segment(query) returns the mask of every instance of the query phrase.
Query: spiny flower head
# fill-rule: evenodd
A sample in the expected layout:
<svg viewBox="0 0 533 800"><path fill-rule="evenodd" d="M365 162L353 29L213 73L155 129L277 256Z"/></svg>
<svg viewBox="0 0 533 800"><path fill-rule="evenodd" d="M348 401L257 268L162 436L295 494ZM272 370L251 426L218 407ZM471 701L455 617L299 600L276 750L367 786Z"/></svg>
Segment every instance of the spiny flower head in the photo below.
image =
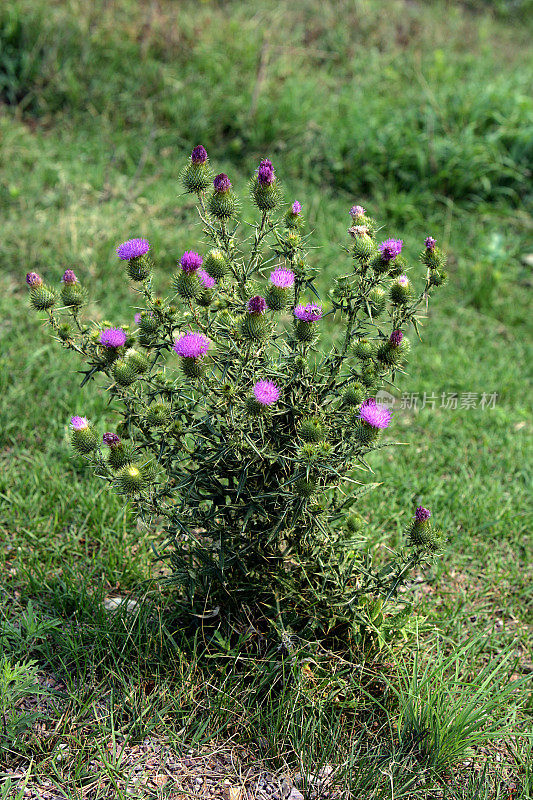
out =
<svg viewBox="0 0 533 800"><path fill-rule="evenodd" d="M231 189L232 185L227 174L221 173L214 178L213 183L214 188L215 192L219 193L223 193L227 192Z"/></svg>
<svg viewBox="0 0 533 800"><path fill-rule="evenodd" d="M31 272L26 274L26 283L31 287L37 286L41 286L43 282L41 277L35 272Z"/></svg>
<svg viewBox="0 0 533 800"><path fill-rule="evenodd" d="M294 285L295 277L294 273L288 268L279 267L270 273L270 280L273 285L279 288L286 289L290 288Z"/></svg>
<svg viewBox="0 0 533 800"><path fill-rule="evenodd" d="M181 336L175 343L173 348L178 355L185 358L198 358L206 354L210 347L211 343L209 339L203 334L195 332L190 332Z"/></svg>
<svg viewBox="0 0 533 800"><path fill-rule="evenodd" d="M73 284L77 282L79 282L78 281L77 277L72 269L67 269L64 273L62 277L62 282L68 284Z"/></svg>
<svg viewBox="0 0 533 800"><path fill-rule="evenodd" d="M187 273L191 273L194 272L201 267L203 263L203 259L197 252L193 251L185 251L180 260L180 265L183 271Z"/></svg>
<svg viewBox="0 0 533 800"><path fill-rule="evenodd" d="M86 429L90 426L86 417L77 416L73 416L70 421L72 429L77 430L82 430Z"/></svg>
<svg viewBox="0 0 533 800"><path fill-rule="evenodd" d="M206 289L210 289L214 287L216 283L215 279L208 274L205 270L199 269L197 273L199 279L202 284Z"/></svg>
<svg viewBox="0 0 533 800"><path fill-rule="evenodd" d="M400 275L397 279L398 284L403 287L407 287L409 284L409 280L407 276L405 275Z"/></svg>
<svg viewBox="0 0 533 800"><path fill-rule="evenodd" d="M127 337L125 331L120 328L108 328L101 331L99 339L100 343L106 347L111 348L117 348L124 345Z"/></svg>
<svg viewBox="0 0 533 800"><path fill-rule="evenodd" d="M425 239L425 246L427 250L432 251L435 249L436 245L436 240L432 237L430 236Z"/></svg>
<svg viewBox="0 0 533 800"><path fill-rule="evenodd" d="M261 162L257 174L257 178L258 182L262 185L270 185L275 181L275 176L273 166L271 160L266 159Z"/></svg>
<svg viewBox="0 0 533 800"><path fill-rule="evenodd" d="M381 256L384 261L390 261L397 257L401 252L403 244L403 240L397 240L392 238L384 241L379 245L379 249L381 253Z"/></svg>
<svg viewBox="0 0 533 800"><path fill-rule="evenodd" d="M301 205L298 201L294 201L292 205L291 211L294 216L300 215L301 211Z"/></svg>
<svg viewBox="0 0 533 800"><path fill-rule="evenodd" d="M122 243L116 250L118 257L122 260L128 260L139 257L146 254L149 251L150 247L148 240L141 238L134 238Z"/></svg>
<svg viewBox="0 0 533 800"><path fill-rule="evenodd" d="M199 145L194 147L191 154L191 162L194 164L204 164L207 159L207 151L203 145Z"/></svg>
<svg viewBox="0 0 533 800"><path fill-rule="evenodd" d="M403 338L403 334L401 330L396 330L391 333L390 338L390 340L389 338L390 344L394 347L398 347L401 343Z"/></svg>
<svg viewBox="0 0 533 800"><path fill-rule="evenodd" d="M425 508L426 507L418 506L415 513L415 518L417 522L422 522L427 520L431 517L431 513L429 509Z"/></svg>
<svg viewBox="0 0 533 800"><path fill-rule="evenodd" d="M246 309L250 314L255 315L260 315L265 313L268 308L267 302L263 297L256 295L248 300L246 305Z"/></svg>
<svg viewBox="0 0 533 800"><path fill-rule="evenodd" d="M120 437L116 434L111 432L105 432L102 437L103 442L112 449L118 447L121 443Z"/></svg>
<svg viewBox="0 0 533 800"><path fill-rule="evenodd" d="M362 206L358 205L354 205L350 210L350 216L355 219L364 216L365 212L365 210Z"/></svg>
<svg viewBox="0 0 533 800"><path fill-rule="evenodd" d="M304 322L313 323L321 319L322 317L322 310L321 306L314 304L309 304L305 305L301 304L294 308L294 316L299 320Z"/></svg>
<svg viewBox="0 0 533 800"><path fill-rule="evenodd" d="M280 391L278 387L271 381L264 380L256 383L253 389L254 396L258 403L265 406L269 406L275 403L279 399Z"/></svg>
<svg viewBox="0 0 533 800"><path fill-rule="evenodd" d="M391 411L384 406L376 403L375 399L371 398L363 402L360 409L359 418L374 428L381 429L387 428L389 426L391 419Z"/></svg>

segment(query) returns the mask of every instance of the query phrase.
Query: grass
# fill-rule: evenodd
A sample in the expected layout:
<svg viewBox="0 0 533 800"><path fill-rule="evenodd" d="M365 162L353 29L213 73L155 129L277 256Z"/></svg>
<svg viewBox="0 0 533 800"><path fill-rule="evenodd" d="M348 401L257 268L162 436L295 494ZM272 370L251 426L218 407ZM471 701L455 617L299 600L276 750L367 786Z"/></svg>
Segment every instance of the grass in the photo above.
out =
<svg viewBox="0 0 533 800"><path fill-rule="evenodd" d="M193 207L179 192L176 176L188 149L202 140L240 191L260 155L273 155L290 197L299 197L314 235L313 261L321 271L320 291L343 269L340 251L352 202L360 201L396 235L402 235L412 258L429 232L450 251L450 283L438 296L402 390L437 397L435 407L398 409L396 423L411 447L376 453L372 465L386 488L362 501L375 549L398 543L411 500L425 500L449 535L446 556L413 586L421 628L420 664L429 663L437 626L447 642L483 641L465 675L511 658L513 678L531 668L531 542L527 437L531 413L527 367L531 360L527 293L532 281L523 257L529 252L533 108L530 96L531 32L515 6L505 15L505 5L395 2L193 3L79 3L18 0L0 11L0 133L0 201L4 218L1 243L0 516L2 586L0 654L12 665L31 659L61 682L41 736L14 738L0 760L7 775L32 761L30 786L46 775L69 797L100 774L126 797L117 776L128 771L104 746L112 738L133 743L154 735L180 751L210 741L239 740L279 767L285 761L307 773L336 756L353 793L371 797L429 796L436 775L423 765L408 770L394 730L375 704L358 699L366 729L383 735L360 738L356 726L321 706L302 674L285 681L270 661L245 668L240 655L184 640L168 600L138 588L158 574L151 558L158 531L144 531L69 452L65 423L73 411L110 419L104 395L80 389L76 362L56 347L29 311L21 276L32 268L56 282L66 267L74 266L91 290L90 314L124 321L132 317L132 297L116 265L113 247L131 235L148 235L158 260L157 280L163 292L178 253L196 244ZM451 768L447 798L508 797L512 780L523 798L531 796L531 761L525 738L532 701L528 686L517 686L504 712L493 709L490 717L513 728L505 743L474 750L474 762L488 761L487 772L465 777L458 767ZM441 408L441 394L455 393L498 393L496 408ZM104 612L104 597L138 593L142 601L138 614ZM448 676L446 686L459 699L462 681ZM327 681L319 665L310 670L316 681ZM401 701L390 713L390 721L401 715Z"/></svg>

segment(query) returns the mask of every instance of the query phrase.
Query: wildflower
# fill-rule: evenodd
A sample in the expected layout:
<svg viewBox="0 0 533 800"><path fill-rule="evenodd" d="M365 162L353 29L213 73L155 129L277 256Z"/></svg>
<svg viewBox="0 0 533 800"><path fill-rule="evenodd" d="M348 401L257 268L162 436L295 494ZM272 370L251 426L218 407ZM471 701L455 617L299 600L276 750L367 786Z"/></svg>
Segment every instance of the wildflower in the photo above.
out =
<svg viewBox="0 0 533 800"><path fill-rule="evenodd" d="M391 333L389 340L391 347L399 347L401 343L403 338L403 334L401 330L396 330Z"/></svg>
<svg viewBox="0 0 533 800"><path fill-rule="evenodd" d="M214 278L209 275L204 269L199 269L197 273L199 279L202 285L207 289L211 289L215 286L216 282Z"/></svg>
<svg viewBox="0 0 533 800"><path fill-rule="evenodd" d="M265 313L268 308L267 302L263 297L256 295L248 300L246 305L246 309L250 315L261 315Z"/></svg>
<svg viewBox="0 0 533 800"><path fill-rule="evenodd" d="M180 265L183 271L187 273L191 273L194 272L201 267L203 263L203 259L197 252L193 251L185 251L180 260Z"/></svg>
<svg viewBox="0 0 533 800"><path fill-rule="evenodd" d="M294 284L295 277L293 272L289 269L280 267L271 272L270 277L270 281L272 285L280 289L290 289Z"/></svg>
<svg viewBox="0 0 533 800"><path fill-rule="evenodd" d="M62 282L66 284L74 284L78 282L78 280L73 270L71 269L67 269L64 273L62 277Z"/></svg>
<svg viewBox="0 0 533 800"><path fill-rule="evenodd" d="M86 429L90 426L86 417L76 416L72 416L70 423L73 430L82 430Z"/></svg>
<svg viewBox="0 0 533 800"><path fill-rule="evenodd" d="M415 519L419 522L423 522L427 520L432 516L430 510L422 506L418 506L416 510L415 515Z"/></svg>
<svg viewBox="0 0 533 800"><path fill-rule="evenodd" d="M88 454L97 448L98 444L97 436L88 421L86 417L77 416L73 416L70 421L71 429L71 443L74 450L78 453L84 455Z"/></svg>
<svg viewBox="0 0 533 800"><path fill-rule="evenodd" d="M31 272L26 275L26 282L30 287L41 286L43 283L42 279L36 272Z"/></svg>
<svg viewBox="0 0 533 800"><path fill-rule="evenodd" d="M220 193L224 193L228 192L233 187L227 175L223 173L219 173L214 179L213 184L215 192Z"/></svg>
<svg viewBox="0 0 533 800"><path fill-rule="evenodd" d="M203 164L207 161L207 151L203 145L198 145L193 148L191 155L191 160L192 164L198 165Z"/></svg>
<svg viewBox="0 0 533 800"><path fill-rule="evenodd" d="M292 214L296 216L300 214L301 212L301 205L298 201L294 201L291 208Z"/></svg>
<svg viewBox="0 0 533 800"><path fill-rule="evenodd" d="M257 179L259 184L263 186L270 186L274 182L275 178L272 162L266 159L261 162L257 174Z"/></svg>
<svg viewBox="0 0 533 800"><path fill-rule="evenodd" d="M121 438L116 434L111 432L107 432L103 434L102 440L108 447L112 449L118 447L121 443Z"/></svg>
<svg viewBox="0 0 533 800"><path fill-rule="evenodd" d="M385 429L390 425L391 417L391 411L381 404L377 404L373 397L363 402L361 406L359 417L365 424L375 429Z"/></svg>
<svg viewBox="0 0 533 800"><path fill-rule="evenodd" d="M313 323L320 320L322 317L322 310L321 306L314 304L309 304L305 305L301 304L294 308L293 313L297 320L307 323Z"/></svg>
<svg viewBox="0 0 533 800"><path fill-rule="evenodd" d="M113 348L115 349L124 346L127 337L125 331L120 328L106 328L100 334L99 343L108 348Z"/></svg>
<svg viewBox="0 0 533 800"><path fill-rule="evenodd" d="M355 220L356 220L364 216L366 212L364 208L362 206L358 205L354 205L350 210L350 216Z"/></svg>
<svg viewBox="0 0 533 800"><path fill-rule="evenodd" d="M280 396L280 390L273 381L263 380L256 383L253 388L253 393L256 400L263 406L270 406L277 402Z"/></svg>
<svg viewBox="0 0 533 800"><path fill-rule="evenodd" d="M434 238L429 236L425 240L425 245L426 249L433 252L436 246L436 241Z"/></svg>
<svg viewBox="0 0 533 800"><path fill-rule="evenodd" d="M195 332L190 332L181 336L175 343L173 348L178 355L183 358L192 358L196 359L205 355L210 348L211 344L210 340L203 334Z"/></svg>
<svg viewBox="0 0 533 800"><path fill-rule="evenodd" d="M379 248L381 255L381 259L388 262L395 259L401 252L403 244L402 240L391 239L387 239L380 244Z"/></svg>
<svg viewBox="0 0 533 800"><path fill-rule="evenodd" d="M149 251L150 247L148 240L141 238L133 238L121 244L116 250L118 257L122 260L129 260L134 258L138 258L144 255Z"/></svg>

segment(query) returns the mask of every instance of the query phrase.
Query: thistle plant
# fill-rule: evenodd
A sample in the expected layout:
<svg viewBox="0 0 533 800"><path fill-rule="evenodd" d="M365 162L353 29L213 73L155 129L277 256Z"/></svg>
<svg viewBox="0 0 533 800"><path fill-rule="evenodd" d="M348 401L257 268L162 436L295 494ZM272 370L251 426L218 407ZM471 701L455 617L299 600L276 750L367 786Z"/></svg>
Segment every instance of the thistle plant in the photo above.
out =
<svg viewBox="0 0 533 800"><path fill-rule="evenodd" d="M374 399L381 388L395 384L405 369L410 348L407 333L411 326L417 332L432 292L445 281L445 257L432 237L427 237L419 265L410 268L402 254L403 241L378 237L378 225L360 205L350 209L349 239L343 248L344 274L334 278L327 300L321 300L315 284L317 273L307 257L308 238L301 204L295 200L284 206L281 186L271 160L263 159L250 182L250 192L259 220L239 226L239 200L227 175L212 170L205 148L197 146L180 176L185 191L195 194L204 237L197 249L184 252L177 260L170 298L158 296L154 283L154 254L146 238L131 239L116 248L136 295L137 314L132 322L96 325L82 320L87 292L71 269L66 271L58 294L33 272L27 276L32 306L45 314L57 339L87 362L83 383L96 379L105 385L118 420L113 432L77 413L71 419L72 446L149 526L156 520L165 533L160 552L170 563L177 601L196 616L213 611L227 619L244 615L255 624L318 638L331 634L359 636L363 618L393 630L398 612L387 618L387 608L414 567L433 557L440 547L443 533L433 528L430 511L420 507L412 517L401 548L386 564L375 565L365 545L369 536L357 507L362 495L375 485L361 480L373 450L393 444L385 437L394 427L394 415ZM328 351L323 341L334 340Z"/></svg>

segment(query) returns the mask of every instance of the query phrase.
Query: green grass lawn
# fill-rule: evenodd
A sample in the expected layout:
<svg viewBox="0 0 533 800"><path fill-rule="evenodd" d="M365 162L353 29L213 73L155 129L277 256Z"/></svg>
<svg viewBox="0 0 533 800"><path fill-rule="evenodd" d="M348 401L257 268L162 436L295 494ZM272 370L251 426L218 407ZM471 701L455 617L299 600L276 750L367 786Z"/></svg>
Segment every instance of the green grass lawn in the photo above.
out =
<svg viewBox="0 0 533 800"><path fill-rule="evenodd" d="M201 141L241 193L260 156L273 157L288 199L299 199L313 234L311 261L321 271L317 284L326 299L331 277L348 269L343 251L351 204L360 202L385 225L385 235L401 236L413 261L429 233L449 252L450 281L435 299L401 390L418 398L418 407L397 408L396 423L409 446L378 452L371 463L384 488L365 497L360 509L370 522L372 547L397 546L414 500L430 507L448 536L445 556L415 583L422 654L433 652L437 627L447 643L480 637L476 652L465 663L466 681L490 659L512 653L507 672L521 678L532 669L530 448L531 284L531 165L533 158L532 56L526 3L481 4L295 0L288 2L60 2L18 0L0 9L0 197L2 212L0 299L0 561L2 573L0 659L34 659L41 671L60 680L63 698L36 739L28 733L0 741L0 776L21 771L33 756L31 785L46 775L72 799L83 785L92 786L90 797L165 797L171 794L128 794L120 784L121 766L105 749L109 739L156 736L178 750L209 741L236 740L277 766L322 756L326 764L336 749L350 753L346 719L339 715L336 726L303 695L258 707L270 674L258 668L245 686L231 657L196 661L165 600L152 590L139 617L111 616L101 608L105 596L134 594L143 581L160 575L152 559L158 531L145 531L70 452L66 424L73 413L111 420L104 392L80 387L79 364L56 345L28 307L24 274L33 269L56 283L67 266L75 269L91 293L88 316L102 315L117 324L132 320L134 300L114 254L115 245L132 236L148 236L157 261L156 284L166 292L177 256L198 244L194 202L179 193L178 173L190 148ZM492 777L463 777L462 759L452 797L533 797L527 739L532 703L531 687L524 683L494 716L512 715L512 734L472 753L475 764L489 763ZM393 793L354 781L354 762L347 760L353 793L365 797L438 797L392 774ZM459 397L457 409L442 407L442 393ZM481 396L497 393L495 404L481 408ZM462 408L467 393L474 393L477 408ZM252 207L245 204L242 218L251 219ZM69 757L57 758L66 743Z"/></svg>

